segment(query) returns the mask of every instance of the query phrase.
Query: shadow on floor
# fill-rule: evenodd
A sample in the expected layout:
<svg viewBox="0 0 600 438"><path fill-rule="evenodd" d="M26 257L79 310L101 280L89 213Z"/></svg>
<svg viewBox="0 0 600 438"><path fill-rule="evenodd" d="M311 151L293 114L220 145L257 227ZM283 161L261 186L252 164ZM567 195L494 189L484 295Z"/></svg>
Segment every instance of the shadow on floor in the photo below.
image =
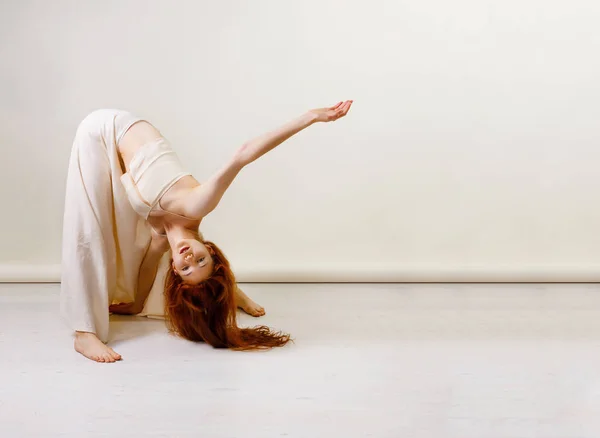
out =
<svg viewBox="0 0 600 438"><path fill-rule="evenodd" d="M138 338L146 337L150 335L167 333L167 329L164 320L158 319L153 319L145 317L114 315L110 315L110 345L116 345L123 342Z"/></svg>

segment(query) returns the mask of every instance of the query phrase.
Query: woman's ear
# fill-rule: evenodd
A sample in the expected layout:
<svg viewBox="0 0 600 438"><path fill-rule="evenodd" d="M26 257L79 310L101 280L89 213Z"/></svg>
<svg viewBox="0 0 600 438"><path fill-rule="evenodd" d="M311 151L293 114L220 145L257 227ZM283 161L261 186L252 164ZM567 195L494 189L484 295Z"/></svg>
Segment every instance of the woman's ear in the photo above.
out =
<svg viewBox="0 0 600 438"><path fill-rule="evenodd" d="M215 254L214 248L212 244L213 243L208 242L204 242L205 247L207 248L208 252L211 256L214 256Z"/></svg>

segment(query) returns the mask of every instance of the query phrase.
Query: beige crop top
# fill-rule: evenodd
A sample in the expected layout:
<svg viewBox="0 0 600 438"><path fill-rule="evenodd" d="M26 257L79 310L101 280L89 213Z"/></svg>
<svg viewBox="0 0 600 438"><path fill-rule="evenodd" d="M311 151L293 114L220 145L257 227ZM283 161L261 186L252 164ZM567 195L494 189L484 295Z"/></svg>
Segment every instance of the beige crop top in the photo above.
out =
<svg viewBox="0 0 600 438"><path fill-rule="evenodd" d="M123 174L120 179L125 188L130 203L136 212L146 220L154 208L161 208L159 202L162 196L180 179L191 174L185 170L178 157L167 140L163 138L158 138L140 147L130 162L129 171Z"/></svg>

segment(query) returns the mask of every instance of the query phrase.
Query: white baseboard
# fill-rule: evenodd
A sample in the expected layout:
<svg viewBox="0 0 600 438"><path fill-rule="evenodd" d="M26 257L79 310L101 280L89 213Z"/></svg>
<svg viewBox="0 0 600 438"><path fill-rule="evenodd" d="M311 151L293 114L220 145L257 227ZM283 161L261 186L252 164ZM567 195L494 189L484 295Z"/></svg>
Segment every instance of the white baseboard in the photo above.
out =
<svg viewBox="0 0 600 438"><path fill-rule="evenodd" d="M236 277L240 283L283 283L287 282L302 283L420 283L424 282L457 283L478 283L483 282L506 283L600 283L600 266L562 266L512 267L482 266L478 267L452 266L445 265L440 267L428 266L416 266L334 267L308 268L302 269L289 267L253 267L236 270ZM60 265L0 264L0 283L60 283Z"/></svg>
<svg viewBox="0 0 600 438"><path fill-rule="evenodd" d="M26 264L0 264L0 282L5 283L56 283L60 282L60 265Z"/></svg>

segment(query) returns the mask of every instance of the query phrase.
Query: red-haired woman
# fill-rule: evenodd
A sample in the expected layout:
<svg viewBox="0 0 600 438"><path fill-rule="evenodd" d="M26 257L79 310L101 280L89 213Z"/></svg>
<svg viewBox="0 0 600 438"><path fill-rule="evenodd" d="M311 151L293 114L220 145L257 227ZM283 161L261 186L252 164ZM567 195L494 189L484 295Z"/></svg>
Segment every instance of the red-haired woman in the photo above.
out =
<svg viewBox="0 0 600 438"><path fill-rule="evenodd" d="M269 327L239 328L236 323L236 307L254 316L264 315L264 309L255 303L239 289L226 257L214 243L204 240L199 230L202 219L215 209L227 189L242 169L295 134L315 123L335 121L348 113L353 101L345 101L331 107L311 110L288 123L241 146L223 168L205 182L200 183L185 169L169 143L151 123L122 110L98 110L87 116L78 127L70 157L64 213L61 300L61 312L75 333L75 350L88 358L101 362L115 362L122 357L107 346L109 313L130 314L140 313L151 289L163 254L170 249L172 259L165 283L165 317L170 330L184 338L208 343L214 347L243 350L269 348L286 344L290 335L272 331Z"/></svg>

